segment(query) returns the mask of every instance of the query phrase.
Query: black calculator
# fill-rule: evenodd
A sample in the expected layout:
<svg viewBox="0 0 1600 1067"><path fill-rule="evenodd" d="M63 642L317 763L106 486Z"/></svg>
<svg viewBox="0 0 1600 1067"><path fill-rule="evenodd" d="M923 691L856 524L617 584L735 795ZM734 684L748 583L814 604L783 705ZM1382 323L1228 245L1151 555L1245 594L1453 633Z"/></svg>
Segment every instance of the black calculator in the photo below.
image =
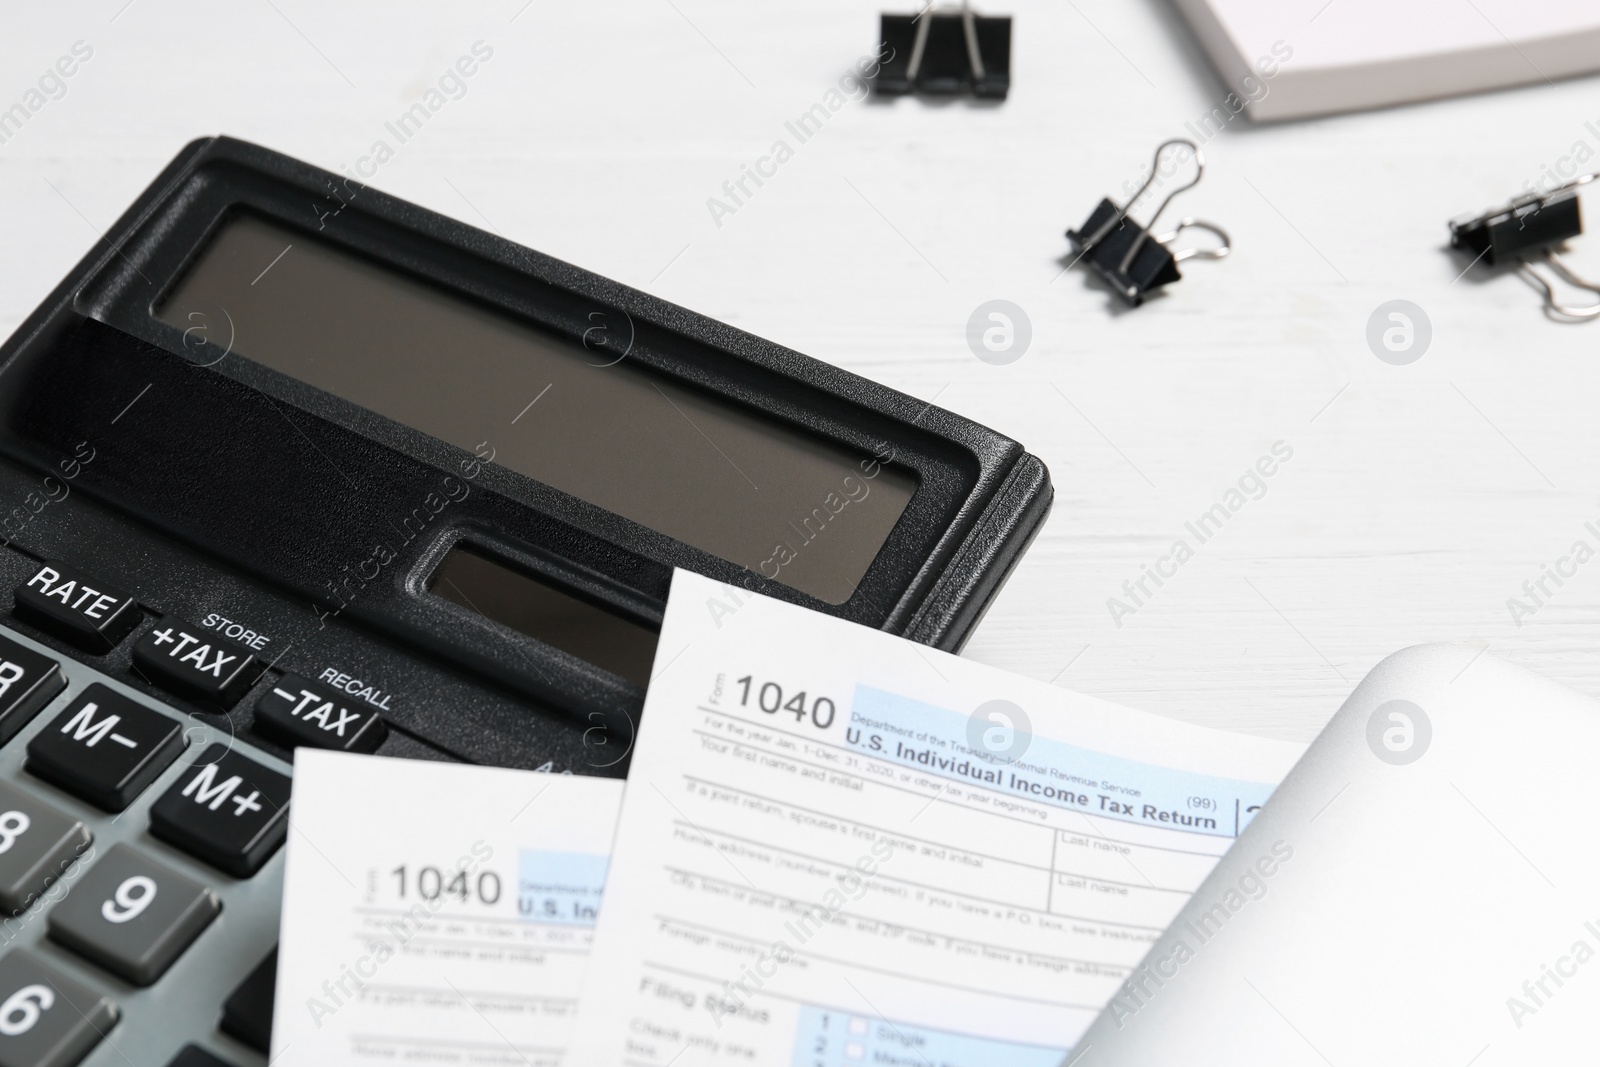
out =
<svg viewBox="0 0 1600 1067"><path fill-rule="evenodd" d="M0 1067L262 1065L269 1049L284 842L292 830L292 758L297 747L623 777L647 684L674 654L656 642L673 567L695 570L723 583L705 609L715 617L759 592L948 650L959 650L1044 520L1053 496L1045 465L1004 435L797 353L261 147L218 136L189 144L0 351Z"/></svg>

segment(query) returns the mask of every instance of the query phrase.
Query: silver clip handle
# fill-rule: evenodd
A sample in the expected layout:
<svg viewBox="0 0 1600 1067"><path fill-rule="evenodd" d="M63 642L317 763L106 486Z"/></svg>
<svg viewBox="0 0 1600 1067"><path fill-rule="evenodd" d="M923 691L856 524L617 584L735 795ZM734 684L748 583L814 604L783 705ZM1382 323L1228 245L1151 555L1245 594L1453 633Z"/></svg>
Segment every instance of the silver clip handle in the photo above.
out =
<svg viewBox="0 0 1600 1067"><path fill-rule="evenodd" d="M1199 229L1207 231L1219 239L1220 244L1216 246L1200 246L1182 249L1172 252L1174 261L1180 263L1193 258L1220 260L1231 254L1232 248L1231 238L1227 231L1214 223L1190 217L1181 220L1173 230L1158 235L1154 235L1152 239L1163 245L1171 245L1184 230L1191 229Z"/></svg>
<svg viewBox="0 0 1600 1067"><path fill-rule="evenodd" d="M907 79L914 84L920 72L931 25L931 16L938 11L937 0L929 0L916 17L917 29L907 70ZM970 0L962 0L959 12L962 18L963 30L972 73L975 79L983 79L985 71L978 45L975 15L970 6Z"/></svg>
<svg viewBox="0 0 1600 1067"><path fill-rule="evenodd" d="M1177 146L1186 147L1192 151L1196 169L1194 177L1189 181L1171 190L1157 208L1128 249L1119 267L1120 273L1127 273L1147 239L1151 237L1151 230L1174 198L1198 184L1203 177L1205 166L1204 155L1199 146L1190 140L1180 138L1163 142L1157 149L1153 158L1150 176L1115 221L1120 222L1157 179L1162 155L1167 148Z"/></svg>
<svg viewBox="0 0 1600 1067"><path fill-rule="evenodd" d="M1517 270L1525 278L1533 282L1543 293L1546 310L1554 316L1573 322L1591 321L1600 318L1600 301L1590 305L1574 306L1562 304L1557 298L1554 286L1526 259L1520 259ZM1573 287L1600 294L1600 284L1588 280L1579 275L1552 250L1543 249L1542 256L1549 264L1553 272Z"/></svg>

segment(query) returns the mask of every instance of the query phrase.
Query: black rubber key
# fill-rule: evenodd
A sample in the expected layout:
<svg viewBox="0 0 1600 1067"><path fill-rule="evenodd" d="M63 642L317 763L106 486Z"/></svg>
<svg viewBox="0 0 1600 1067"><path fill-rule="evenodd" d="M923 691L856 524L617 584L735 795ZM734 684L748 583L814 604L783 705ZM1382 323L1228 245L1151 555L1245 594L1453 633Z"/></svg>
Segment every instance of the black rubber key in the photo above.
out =
<svg viewBox="0 0 1600 1067"><path fill-rule="evenodd" d="M277 952L276 945L228 998L224 1005L220 1026L222 1030L252 1048L266 1054L269 1050L275 991Z"/></svg>
<svg viewBox="0 0 1600 1067"><path fill-rule="evenodd" d="M233 1067L201 1047L194 1044L189 1044L184 1047L175 1058L168 1062L167 1067Z"/></svg>
<svg viewBox="0 0 1600 1067"><path fill-rule="evenodd" d="M167 617L135 643L132 655L136 668L152 682L182 696L225 708L236 702L261 674L263 668L251 651L208 632Z"/></svg>
<svg viewBox="0 0 1600 1067"><path fill-rule="evenodd" d="M183 723L129 699L98 683L80 692L58 716L28 742L25 770L107 811L121 812L170 765L184 747Z"/></svg>
<svg viewBox="0 0 1600 1067"><path fill-rule="evenodd" d="M0 638L0 745L7 742L65 688L66 682L58 662L4 638Z"/></svg>
<svg viewBox="0 0 1600 1067"><path fill-rule="evenodd" d="M133 597L59 562L49 560L26 583L16 588L14 595L14 612L19 618L84 650L99 655L111 652L138 624L143 617Z"/></svg>
<svg viewBox="0 0 1600 1067"><path fill-rule="evenodd" d="M201 754L194 766L185 772L151 808L151 833L226 873L242 878L252 876L282 844L287 834L291 778L230 750L226 744L214 743Z"/></svg>
<svg viewBox="0 0 1600 1067"><path fill-rule="evenodd" d="M333 690L298 675L286 674L258 700L256 707L255 728L291 747L306 746L358 753L371 753L379 747L387 735L386 727L377 710L346 703Z"/></svg>

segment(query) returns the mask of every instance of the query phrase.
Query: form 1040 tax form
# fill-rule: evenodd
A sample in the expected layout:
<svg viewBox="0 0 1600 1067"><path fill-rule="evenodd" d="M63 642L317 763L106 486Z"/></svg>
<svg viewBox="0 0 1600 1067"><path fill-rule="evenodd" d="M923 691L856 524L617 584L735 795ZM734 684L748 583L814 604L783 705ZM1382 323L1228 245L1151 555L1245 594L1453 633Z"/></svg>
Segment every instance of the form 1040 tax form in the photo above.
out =
<svg viewBox="0 0 1600 1067"><path fill-rule="evenodd" d="M939 1067L1056 1066L1304 750L1302 745L1228 734L1141 713L994 670L875 631L678 571L673 586L629 776L569 1063L688 1067L753 1063L799 1067L901 1064Z"/></svg>

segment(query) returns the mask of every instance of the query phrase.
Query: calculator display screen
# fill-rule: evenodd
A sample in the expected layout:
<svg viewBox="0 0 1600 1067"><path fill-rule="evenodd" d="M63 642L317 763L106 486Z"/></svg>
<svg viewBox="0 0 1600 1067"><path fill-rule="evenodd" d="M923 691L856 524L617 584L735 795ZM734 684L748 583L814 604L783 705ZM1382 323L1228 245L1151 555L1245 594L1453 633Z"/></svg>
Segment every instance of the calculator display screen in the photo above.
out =
<svg viewBox="0 0 1600 1067"><path fill-rule="evenodd" d="M211 341L226 318L234 353L468 451L494 451L493 462L829 603L848 601L916 490L915 475L705 393L674 383L618 355L624 344L587 347L497 312L418 278L251 216L239 214L225 223L156 312L163 321L186 330L204 321ZM625 321L601 327L626 333Z"/></svg>

